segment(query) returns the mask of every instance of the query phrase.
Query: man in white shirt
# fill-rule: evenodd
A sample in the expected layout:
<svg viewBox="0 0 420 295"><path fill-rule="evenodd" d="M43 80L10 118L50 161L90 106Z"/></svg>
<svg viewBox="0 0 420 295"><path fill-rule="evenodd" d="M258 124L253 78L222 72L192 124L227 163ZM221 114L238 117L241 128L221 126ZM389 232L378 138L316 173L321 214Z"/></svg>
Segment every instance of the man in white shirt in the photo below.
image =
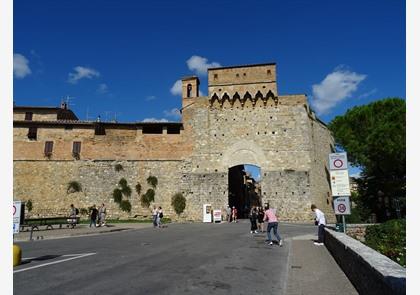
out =
<svg viewBox="0 0 420 295"><path fill-rule="evenodd" d="M325 229L326 222L324 213L313 204L311 206L311 210L314 212L316 216L315 221L315 225L318 225L318 241L313 243L315 244L314 245L320 246L324 245Z"/></svg>

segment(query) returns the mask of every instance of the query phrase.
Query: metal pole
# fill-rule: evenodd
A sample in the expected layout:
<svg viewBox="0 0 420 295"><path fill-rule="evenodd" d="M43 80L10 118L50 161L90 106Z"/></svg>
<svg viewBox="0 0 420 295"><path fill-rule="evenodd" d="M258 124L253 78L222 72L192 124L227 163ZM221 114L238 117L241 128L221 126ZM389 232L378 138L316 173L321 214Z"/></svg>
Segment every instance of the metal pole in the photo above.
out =
<svg viewBox="0 0 420 295"><path fill-rule="evenodd" d="M346 226L345 219L345 215L342 215L343 225L343 231L345 235L346 233Z"/></svg>

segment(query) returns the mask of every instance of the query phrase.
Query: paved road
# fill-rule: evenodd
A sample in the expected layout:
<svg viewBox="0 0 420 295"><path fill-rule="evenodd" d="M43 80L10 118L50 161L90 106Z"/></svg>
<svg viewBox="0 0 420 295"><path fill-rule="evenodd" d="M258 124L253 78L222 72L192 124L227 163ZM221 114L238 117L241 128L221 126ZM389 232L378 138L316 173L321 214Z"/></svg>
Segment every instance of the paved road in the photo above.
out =
<svg viewBox="0 0 420 295"><path fill-rule="evenodd" d="M168 228L160 229L151 228L89 236L19 243L22 248L24 258L30 258L26 263L14 268L14 294L286 294L289 256L292 237L315 234L316 227L281 224L280 230L285 242L283 247L266 245L264 234L253 235L249 233L249 222L244 221L236 224L170 224Z"/></svg>

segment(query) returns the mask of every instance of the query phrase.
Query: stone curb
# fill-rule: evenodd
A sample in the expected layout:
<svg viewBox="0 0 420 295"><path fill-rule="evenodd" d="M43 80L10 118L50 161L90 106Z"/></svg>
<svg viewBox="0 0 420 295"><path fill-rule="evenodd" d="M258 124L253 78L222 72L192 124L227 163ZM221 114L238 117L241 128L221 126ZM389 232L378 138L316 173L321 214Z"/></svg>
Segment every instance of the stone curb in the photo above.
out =
<svg viewBox="0 0 420 295"><path fill-rule="evenodd" d="M329 251L360 294L378 294L382 295L389 294L406 294L406 270L401 266L389 258L383 255L358 241L342 233L326 228L325 244Z"/></svg>

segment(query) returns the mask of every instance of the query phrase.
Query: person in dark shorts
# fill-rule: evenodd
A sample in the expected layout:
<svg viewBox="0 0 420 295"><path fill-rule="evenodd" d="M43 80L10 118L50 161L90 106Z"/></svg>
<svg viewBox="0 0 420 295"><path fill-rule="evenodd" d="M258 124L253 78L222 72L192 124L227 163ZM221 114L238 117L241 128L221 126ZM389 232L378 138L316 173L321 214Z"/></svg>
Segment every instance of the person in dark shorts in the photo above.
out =
<svg viewBox="0 0 420 295"><path fill-rule="evenodd" d="M95 204L91 207L90 212L90 226L88 227L92 227L93 224L93 227L96 227L97 220L98 214L98 209L97 209Z"/></svg>
<svg viewBox="0 0 420 295"><path fill-rule="evenodd" d="M264 232L264 211L262 207L258 207L257 210L258 208L258 228L260 232Z"/></svg>
<svg viewBox="0 0 420 295"><path fill-rule="evenodd" d="M253 206L249 215L250 220L251 224L251 233L258 233L257 230L257 224L258 214L257 210L255 206Z"/></svg>

